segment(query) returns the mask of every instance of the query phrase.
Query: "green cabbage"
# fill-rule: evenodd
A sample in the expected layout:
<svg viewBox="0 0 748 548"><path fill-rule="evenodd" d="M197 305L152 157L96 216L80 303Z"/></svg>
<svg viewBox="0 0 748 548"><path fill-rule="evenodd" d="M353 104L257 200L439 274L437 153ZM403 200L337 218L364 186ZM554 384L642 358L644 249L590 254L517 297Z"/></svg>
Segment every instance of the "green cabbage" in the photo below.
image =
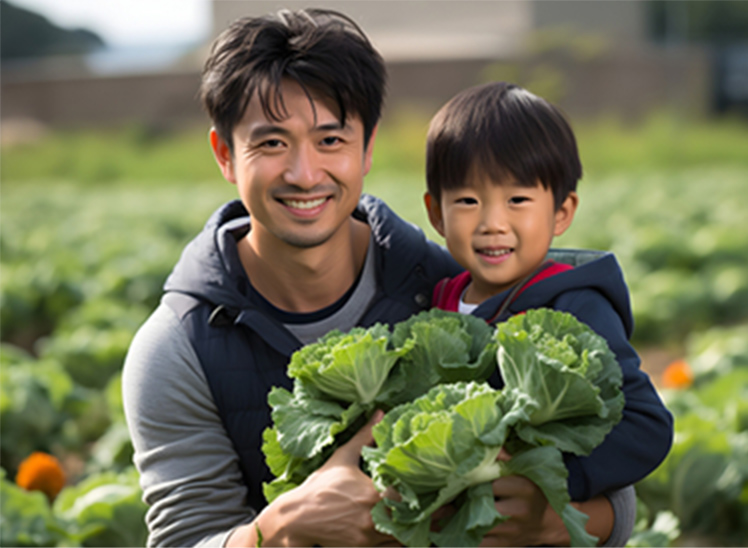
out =
<svg viewBox="0 0 748 548"><path fill-rule="evenodd" d="M410 546L478 546L486 533L505 518L495 510L491 481L506 475L523 475L537 484L567 527L573 546L594 546L596 539L584 531L587 516L571 507L562 450L586 456L621 418L623 403L621 370L604 340L569 314L540 308L512 318L494 329L478 318L433 309L394 326L392 334L382 324L344 334L336 331L293 355L288 374L295 379L293 393L275 387L269 396L274 426L265 431L263 449L269 467L276 479L263 487L268 501L299 484L360 428L377 407L387 412L373 430L376 447L363 449L364 466L379 490L398 493L398 500L384 498L371 512L377 529ZM458 507L455 514L441 523L438 531L431 531L431 515L448 502ZM495 390L485 382L498 365L505 382L503 390ZM509 461L496 460L503 446L513 455Z"/></svg>
<svg viewBox="0 0 748 548"><path fill-rule="evenodd" d="M507 518L498 513L495 507L491 482L503 476L516 475L526 476L538 485L556 512L561 516L571 535L572 546L594 546L597 539L584 531L587 516L571 507L566 483L567 473L561 453L557 448L548 446L525 447L508 461L498 461L497 456L511 434L511 428L523 419L516 413L503 411L507 406L502 392L482 383L458 383L437 386L421 398L393 409L373 429L377 448L364 448L363 455L378 490L394 489L399 495L399 500L384 498L372 511L377 530L392 535L407 546L478 546L487 532ZM454 501L459 509L454 516L442 521L440 531L431 531L431 516L439 507Z"/></svg>
<svg viewBox="0 0 748 548"><path fill-rule="evenodd" d="M478 545L485 533L504 518L496 512L490 482L502 475L505 464L496 460L506 437L507 427L499 400L502 394L483 383L457 383L438 386L413 402L404 404L390 411L373 429L376 448L364 448L363 455L376 486L381 492L391 486L399 493L401 500L383 499L374 510L373 517L378 530L393 535L408 546L427 546L434 542L441 546L454 545ZM453 500L466 489L467 494L459 512L439 533L430 532L431 515L436 509Z"/></svg>
<svg viewBox="0 0 748 548"><path fill-rule="evenodd" d="M335 330L322 337L318 342L306 346L293 354L287 373L294 379L293 393L275 386L268 396L274 426L263 433L263 449L270 472L277 478L263 487L265 497L269 501L298 485L324 462L334 449L345 441L382 402L381 393L387 393L405 379L392 379L390 373L397 360L411 350L414 341L405 341L402 346L392 348L390 330L380 323L366 329L357 327L345 334Z"/></svg>

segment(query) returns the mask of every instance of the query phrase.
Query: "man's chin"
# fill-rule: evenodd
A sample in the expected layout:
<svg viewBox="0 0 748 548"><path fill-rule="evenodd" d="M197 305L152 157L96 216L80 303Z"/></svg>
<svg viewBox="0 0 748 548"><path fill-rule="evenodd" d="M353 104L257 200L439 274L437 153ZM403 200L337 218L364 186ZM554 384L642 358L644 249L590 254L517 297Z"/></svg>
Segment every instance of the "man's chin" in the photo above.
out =
<svg viewBox="0 0 748 548"><path fill-rule="evenodd" d="M289 246L301 249L309 249L321 246L328 242L332 236L332 234L287 234L280 238L285 243Z"/></svg>

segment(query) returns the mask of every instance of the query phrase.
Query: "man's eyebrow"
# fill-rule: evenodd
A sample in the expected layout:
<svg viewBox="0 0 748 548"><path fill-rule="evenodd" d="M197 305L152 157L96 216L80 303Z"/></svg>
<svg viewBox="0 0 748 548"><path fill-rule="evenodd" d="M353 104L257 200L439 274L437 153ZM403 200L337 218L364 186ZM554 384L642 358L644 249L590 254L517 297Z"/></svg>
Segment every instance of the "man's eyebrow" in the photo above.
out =
<svg viewBox="0 0 748 548"><path fill-rule="evenodd" d="M286 136L290 135L290 131L284 127L272 124L264 124L254 127L250 132L250 140L254 141L262 139L270 135L277 135ZM351 131L352 127L350 124L342 124L338 121L318 125L314 127L314 131Z"/></svg>
<svg viewBox="0 0 748 548"><path fill-rule="evenodd" d="M277 135L279 134L285 136L289 134L288 130L280 126L269 124L264 124L254 127L250 132L250 140L258 140L266 137L270 135Z"/></svg>
<svg viewBox="0 0 748 548"><path fill-rule="evenodd" d="M342 124L338 121L334 121L336 122L331 122L316 126L314 130L321 131L350 131L352 127L351 125L346 123Z"/></svg>

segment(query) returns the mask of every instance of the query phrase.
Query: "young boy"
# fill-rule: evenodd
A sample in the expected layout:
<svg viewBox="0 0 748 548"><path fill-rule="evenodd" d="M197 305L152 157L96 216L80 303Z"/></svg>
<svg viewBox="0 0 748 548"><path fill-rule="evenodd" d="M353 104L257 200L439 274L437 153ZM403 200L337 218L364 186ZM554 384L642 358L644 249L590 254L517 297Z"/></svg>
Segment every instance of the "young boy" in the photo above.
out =
<svg viewBox="0 0 748 548"><path fill-rule="evenodd" d="M605 338L623 370L626 404L622 420L588 458L565 454L572 500L585 500L610 489L632 484L649 474L665 458L672 441L672 419L640 365L637 354L628 342L633 326L628 293L621 271L613 254L593 251L549 250L554 236L559 236L571 225L579 200L575 189L582 172L574 134L561 113L552 104L513 84L493 83L464 90L447 103L432 120L427 139L427 191L425 199L431 224L445 239L448 250L466 271L456 277L442 280L435 288L432 304L442 309L474 314L494 323L531 308L545 307L569 312ZM503 383L497 373L491 383L501 387Z"/></svg>

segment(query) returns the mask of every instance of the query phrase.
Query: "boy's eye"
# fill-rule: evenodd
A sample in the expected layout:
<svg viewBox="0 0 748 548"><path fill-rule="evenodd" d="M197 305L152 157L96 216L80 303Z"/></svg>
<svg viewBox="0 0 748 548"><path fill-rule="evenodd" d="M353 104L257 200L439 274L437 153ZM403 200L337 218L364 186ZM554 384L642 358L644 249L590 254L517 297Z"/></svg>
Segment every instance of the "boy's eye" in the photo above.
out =
<svg viewBox="0 0 748 548"><path fill-rule="evenodd" d="M460 197L455 200L455 202L459 204L474 205L478 203L476 199L471 197Z"/></svg>
<svg viewBox="0 0 748 548"><path fill-rule="evenodd" d="M509 202L512 204L520 204L522 203L530 200L530 198L525 196L515 196L510 198Z"/></svg>

